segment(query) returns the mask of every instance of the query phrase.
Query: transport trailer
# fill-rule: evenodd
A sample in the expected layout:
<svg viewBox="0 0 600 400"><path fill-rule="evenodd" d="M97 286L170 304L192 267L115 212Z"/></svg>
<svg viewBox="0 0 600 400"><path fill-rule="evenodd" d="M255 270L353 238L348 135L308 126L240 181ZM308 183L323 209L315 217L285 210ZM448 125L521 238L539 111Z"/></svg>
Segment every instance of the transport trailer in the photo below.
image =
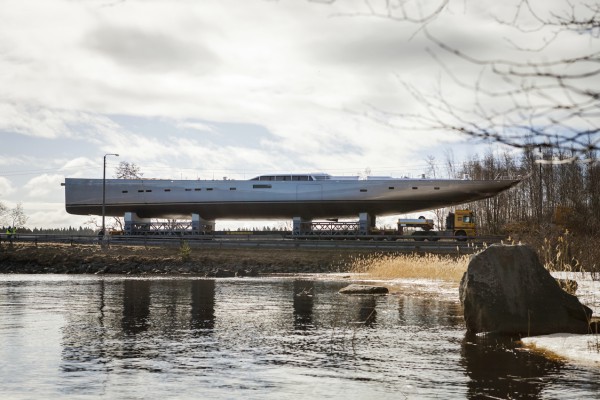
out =
<svg viewBox="0 0 600 400"><path fill-rule="evenodd" d="M299 229L292 232L291 238L308 240L313 239L366 240L392 240L411 239L417 241L437 241L441 239L464 241L476 238L476 226L474 214L471 210L457 210L448 214L446 218L446 229L441 231L434 230L434 220L423 217L415 219L398 219L397 229L380 229L373 227L364 229L359 222L340 222L336 221L318 222L302 222Z"/></svg>
<svg viewBox="0 0 600 400"><path fill-rule="evenodd" d="M215 231L207 227L198 230L191 220L175 220L144 222L137 222L127 225L123 231L115 230L110 231L111 236L125 235L130 236L194 236L207 238L217 236L224 237L237 235L250 236L260 236L278 234L288 239L311 240L394 240L436 241L440 239L447 239L463 241L475 238L476 234L476 226L473 212L469 210L459 210L449 213L446 219L446 229L442 231L434 231L434 220L423 217L412 219L398 219L396 229L382 229L366 225L360 221L345 221L332 220L321 222L301 221L292 232L254 231Z"/></svg>
<svg viewBox="0 0 600 400"><path fill-rule="evenodd" d="M123 233L126 235L138 235L153 236L176 235L180 236L197 235L203 235L207 233L194 228L191 221L165 221L161 222L157 221L158 222L136 222L128 225Z"/></svg>
<svg viewBox="0 0 600 400"><path fill-rule="evenodd" d="M160 221L130 223L124 230L115 229L109 230L109 234L114 237L121 236L177 236L194 237L202 239L212 239L216 237L229 238L257 236L278 236L283 237L291 232L273 231L256 231L242 230L232 231L228 230L224 231L219 231L211 230L209 226L203 230L197 229L191 220L174 220Z"/></svg>

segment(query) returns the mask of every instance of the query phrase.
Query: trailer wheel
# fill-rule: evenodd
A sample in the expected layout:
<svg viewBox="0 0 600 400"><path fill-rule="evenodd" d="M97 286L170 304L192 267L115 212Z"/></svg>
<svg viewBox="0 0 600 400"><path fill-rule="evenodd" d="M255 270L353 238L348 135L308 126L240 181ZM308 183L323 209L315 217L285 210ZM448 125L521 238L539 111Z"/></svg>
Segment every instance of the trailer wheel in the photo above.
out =
<svg viewBox="0 0 600 400"><path fill-rule="evenodd" d="M465 231L461 230L455 232L456 240L459 241L467 241L467 235Z"/></svg>
<svg viewBox="0 0 600 400"><path fill-rule="evenodd" d="M425 241L425 237L423 233L424 232L418 231L414 231L416 232L413 232L411 236L412 236L413 240L418 241Z"/></svg>

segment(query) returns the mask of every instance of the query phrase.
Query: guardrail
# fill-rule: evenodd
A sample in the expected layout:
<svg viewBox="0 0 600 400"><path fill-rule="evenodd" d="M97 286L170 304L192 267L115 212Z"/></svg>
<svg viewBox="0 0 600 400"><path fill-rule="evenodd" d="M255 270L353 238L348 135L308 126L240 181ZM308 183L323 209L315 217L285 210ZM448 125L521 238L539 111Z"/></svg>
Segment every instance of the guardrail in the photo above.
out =
<svg viewBox="0 0 600 400"><path fill-rule="evenodd" d="M499 242L504 238L499 236L482 236L463 242L447 240L429 241L415 241L409 236L400 240L372 240L358 240L352 239L342 240L338 237L326 239L320 238L313 238L309 240L296 240L289 237L287 232L270 232L257 235L250 232L246 233L239 232L235 234L213 234L193 236L161 235L121 235L108 237L106 245L179 246L184 242L193 247L218 248L240 248L287 249L299 248L306 249L346 249L351 250L366 249L395 252L425 252L447 254L470 254L480 250L493 243ZM34 245L45 243L51 243L101 245L102 239L94 235L48 234L16 234L12 239L12 243L30 243ZM0 234L0 242L4 244L10 241L6 234Z"/></svg>

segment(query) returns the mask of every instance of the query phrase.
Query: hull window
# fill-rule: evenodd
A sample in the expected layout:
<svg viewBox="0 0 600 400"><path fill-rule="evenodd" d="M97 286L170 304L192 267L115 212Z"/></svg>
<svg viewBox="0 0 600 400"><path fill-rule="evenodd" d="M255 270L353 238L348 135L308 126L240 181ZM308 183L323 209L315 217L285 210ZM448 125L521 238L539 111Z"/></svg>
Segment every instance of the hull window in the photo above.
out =
<svg viewBox="0 0 600 400"><path fill-rule="evenodd" d="M254 184L253 187L255 189L265 189L270 188L273 186L269 184Z"/></svg>

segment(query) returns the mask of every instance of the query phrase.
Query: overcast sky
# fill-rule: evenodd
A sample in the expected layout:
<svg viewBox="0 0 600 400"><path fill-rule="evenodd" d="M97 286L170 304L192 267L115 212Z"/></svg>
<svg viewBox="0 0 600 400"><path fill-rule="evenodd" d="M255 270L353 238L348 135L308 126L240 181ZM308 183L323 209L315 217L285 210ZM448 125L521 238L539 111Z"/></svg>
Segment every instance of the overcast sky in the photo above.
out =
<svg viewBox="0 0 600 400"><path fill-rule="evenodd" d="M102 178L102 156L106 153L120 153L108 159L107 176L112 176L119 161L135 162L147 178L249 178L262 173L285 172L322 172L357 175L369 169L373 175L416 176L425 171L425 159L429 154L442 164L451 148L457 162L486 151L501 151L496 145L477 145L447 132L412 130L374 116L382 112L405 113L420 112L417 103L406 89L406 83L426 91L447 84L449 100L458 104L471 101L472 94L452 87L443 66L465 79L475 79L476 70L441 53L434 59L435 49L417 25L371 15L386 10L377 7L385 1L233 0L0 0L0 201L11 208L20 201L29 217L28 227L80 226L87 218L64 212L64 189L59 185L67 177ZM510 32L495 19L510 16L516 5L508 1L455 1L427 27L431 33L484 59L515 53L508 43ZM419 1L420 9L410 8L411 16L426 15L443 1ZM556 54L574 49L560 42L555 47Z"/></svg>

